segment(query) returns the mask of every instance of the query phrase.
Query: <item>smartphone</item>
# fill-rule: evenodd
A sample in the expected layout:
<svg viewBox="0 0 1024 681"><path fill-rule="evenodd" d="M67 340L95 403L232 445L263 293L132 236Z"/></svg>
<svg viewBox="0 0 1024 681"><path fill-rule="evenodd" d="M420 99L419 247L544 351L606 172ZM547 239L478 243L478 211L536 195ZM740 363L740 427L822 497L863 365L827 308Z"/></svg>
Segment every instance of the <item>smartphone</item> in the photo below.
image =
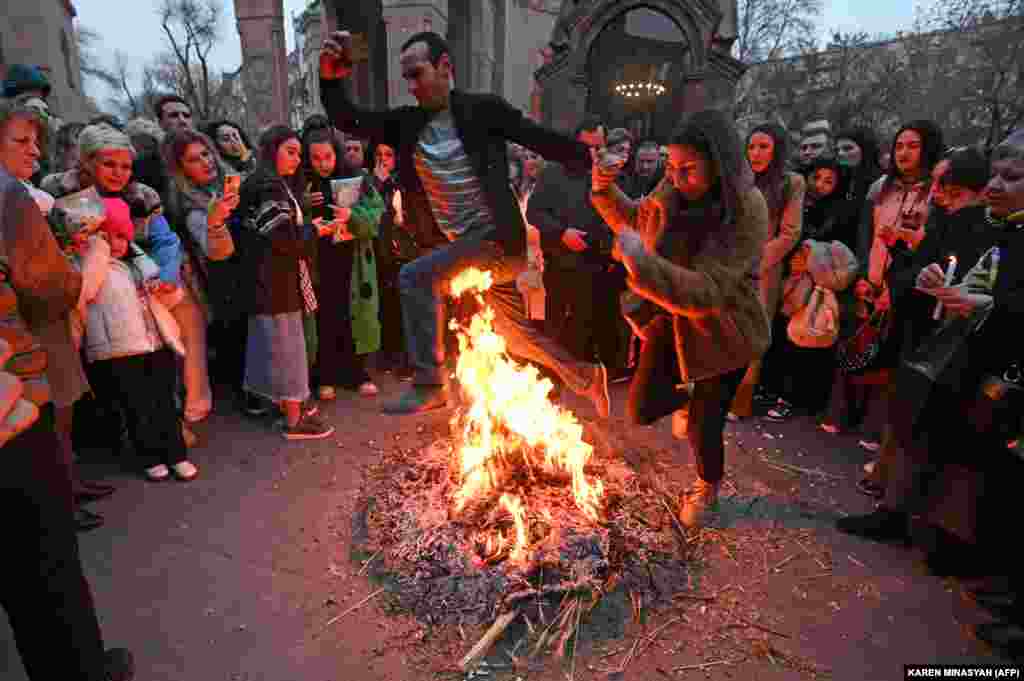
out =
<svg viewBox="0 0 1024 681"><path fill-rule="evenodd" d="M236 195L240 192L241 176L237 174L229 174L225 176L224 185L224 192L225 196Z"/></svg>

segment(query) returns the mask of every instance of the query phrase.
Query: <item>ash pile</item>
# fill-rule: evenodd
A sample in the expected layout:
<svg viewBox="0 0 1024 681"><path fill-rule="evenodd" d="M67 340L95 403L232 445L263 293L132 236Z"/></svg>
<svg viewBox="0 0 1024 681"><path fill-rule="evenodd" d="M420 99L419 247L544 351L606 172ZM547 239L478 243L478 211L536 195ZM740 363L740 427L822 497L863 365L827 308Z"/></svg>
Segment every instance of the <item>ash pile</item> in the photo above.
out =
<svg viewBox="0 0 1024 681"><path fill-rule="evenodd" d="M647 606L669 605L672 597L690 586L685 537L672 511L676 504L628 466L621 453L591 424L586 424L584 438L595 446L585 468L586 477L602 482L602 494L596 519L580 511L571 476L536 464L544 453L527 448L491 461L489 492L456 502L465 478L459 467L458 437L444 437L424 449L393 450L368 469L358 502L353 531L357 551L372 558L371 574L389 583L393 606L434 625L481 625L516 613L531 621L556 623L570 601L576 609L595 606L602 597L619 590Z"/></svg>

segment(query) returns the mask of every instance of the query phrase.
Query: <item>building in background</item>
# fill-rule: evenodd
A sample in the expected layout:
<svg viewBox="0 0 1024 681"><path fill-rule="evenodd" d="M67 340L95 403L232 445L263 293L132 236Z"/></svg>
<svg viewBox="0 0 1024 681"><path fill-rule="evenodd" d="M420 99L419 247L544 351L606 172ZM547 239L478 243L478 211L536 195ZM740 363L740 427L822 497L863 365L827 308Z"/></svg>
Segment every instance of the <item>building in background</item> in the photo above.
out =
<svg viewBox="0 0 1024 681"><path fill-rule="evenodd" d="M52 112L64 120L85 120L96 113L95 106L84 94L75 24L76 10L70 0L0 0L0 79L6 78L7 66L18 63L40 67L50 81L52 89L48 102Z"/></svg>
<svg viewBox="0 0 1024 681"><path fill-rule="evenodd" d="M306 118L317 113L323 113L319 90L319 55L323 37L324 16L321 0L314 0L300 13L292 16L295 49L289 56L289 82L291 126L300 130Z"/></svg>
<svg viewBox="0 0 1024 681"><path fill-rule="evenodd" d="M451 44L456 70L456 86L469 90L498 93L520 108L529 112L535 88L533 74L543 63L543 52L550 39L562 0L363 0L313 0L302 13L291 17L296 38L294 59L282 57L290 66L287 84L291 122L321 111L318 75L319 50L326 32L341 27L355 34L360 52L351 85L354 98L365 106L384 108L413 103L400 74L398 58L402 43L417 31L432 30L445 35ZM268 8L267 3L281 0L236 0L236 10L251 36L273 32L278 6ZM244 60L253 52L257 60L266 61L265 45L243 42Z"/></svg>

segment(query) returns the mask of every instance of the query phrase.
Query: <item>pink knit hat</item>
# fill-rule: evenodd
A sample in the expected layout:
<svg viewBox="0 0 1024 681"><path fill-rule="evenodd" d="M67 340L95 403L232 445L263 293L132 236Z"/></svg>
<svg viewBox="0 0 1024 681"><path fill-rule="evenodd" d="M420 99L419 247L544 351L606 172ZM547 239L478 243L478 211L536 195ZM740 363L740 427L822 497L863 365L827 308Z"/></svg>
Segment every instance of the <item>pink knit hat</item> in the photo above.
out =
<svg viewBox="0 0 1024 681"><path fill-rule="evenodd" d="M123 199L115 197L104 197L102 200L104 205L106 218L100 229L111 235L119 235L131 242L134 237L134 225L132 221L129 206Z"/></svg>

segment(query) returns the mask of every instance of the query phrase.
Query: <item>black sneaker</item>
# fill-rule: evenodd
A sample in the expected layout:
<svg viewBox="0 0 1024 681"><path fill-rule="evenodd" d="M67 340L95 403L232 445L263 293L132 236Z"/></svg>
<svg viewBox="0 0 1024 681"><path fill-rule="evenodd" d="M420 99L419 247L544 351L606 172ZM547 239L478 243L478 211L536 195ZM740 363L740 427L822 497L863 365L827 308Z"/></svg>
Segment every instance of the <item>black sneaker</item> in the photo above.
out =
<svg viewBox="0 0 1024 681"><path fill-rule="evenodd" d="M836 521L837 529L845 533L880 542L898 542L909 543L910 539L908 529L908 517L905 513L880 507L871 513L866 515L845 517Z"/></svg>
<svg viewBox="0 0 1024 681"><path fill-rule="evenodd" d="M247 414L254 417L258 417L266 415L269 410L269 405L265 399L257 395L250 393L246 393L245 398L245 410Z"/></svg>
<svg viewBox="0 0 1024 681"><path fill-rule="evenodd" d="M129 650L121 648L106 650L105 657L104 681L132 681L135 676L135 668L133 656Z"/></svg>
<svg viewBox="0 0 1024 681"><path fill-rule="evenodd" d="M285 426L283 433L284 438L288 440L304 440L323 439L328 437L335 432L335 427L325 423L315 416L304 415L294 427Z"/></svg>

